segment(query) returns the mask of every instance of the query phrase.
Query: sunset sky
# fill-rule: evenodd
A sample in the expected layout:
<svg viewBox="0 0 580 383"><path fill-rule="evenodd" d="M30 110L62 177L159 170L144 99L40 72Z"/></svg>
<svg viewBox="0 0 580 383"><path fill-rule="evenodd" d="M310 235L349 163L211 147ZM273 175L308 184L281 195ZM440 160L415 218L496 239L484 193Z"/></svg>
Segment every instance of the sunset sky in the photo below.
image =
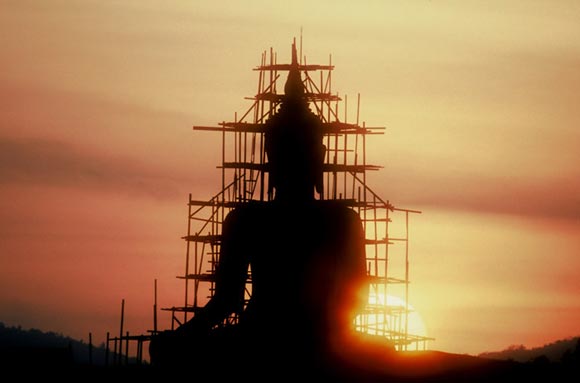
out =
<svg viewBox="0 0 580 383"><path fill-rule="evenodd" d="M433 350L472 354L501 349L513 344L536 346L580 333L580 3L576 1L184 1L140 1L7 0L0 7L0 323L57 332L87 341L90 331L96 344L104 341L107 330L117 335L121 302L125 298L125 328L135 334L152 328L153 283L158 280L160 306L182 305L182 282L174 277L183 271L188 193L196 199L208 199L221 188L218 137L208 132L192 132L192 125L214 125L246 110L255 91L261 52L274 48L280 61L289 61L292 39L303 33L303 52L311 63L327 63L330 53L335 67L332 87L342 95L361 96L361 121L387 128L383 136L373 136L367 147L367 161L385 168L369 175L370 187L397 206L423 211L411 221L411 280L410 301L424 320ZM161 328L169 327L169 313L159 313Z"/></svg>

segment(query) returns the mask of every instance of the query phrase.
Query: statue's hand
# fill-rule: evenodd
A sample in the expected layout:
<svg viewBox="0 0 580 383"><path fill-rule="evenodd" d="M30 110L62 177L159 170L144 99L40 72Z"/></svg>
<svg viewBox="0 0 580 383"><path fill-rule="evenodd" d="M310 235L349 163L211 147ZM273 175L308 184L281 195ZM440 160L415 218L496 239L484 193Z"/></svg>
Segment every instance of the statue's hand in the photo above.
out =
<svg viewBox="0 0 580 383"><path fill-rule="evenodd" d="M184 323L175 330L176 335L188 335L186 336L193 335L204 334L208 332L211 326L200 316L195 316L188 321Z"/></svg>

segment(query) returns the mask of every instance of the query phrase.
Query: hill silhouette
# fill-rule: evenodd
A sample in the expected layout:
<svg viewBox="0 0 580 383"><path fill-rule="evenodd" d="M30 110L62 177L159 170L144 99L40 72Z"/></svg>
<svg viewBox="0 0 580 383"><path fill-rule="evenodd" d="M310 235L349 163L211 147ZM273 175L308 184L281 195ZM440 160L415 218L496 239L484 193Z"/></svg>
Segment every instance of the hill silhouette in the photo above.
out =
<svg viewBox="0 0 580 383"><path fill-rule="evenodd" d="M336 381L345 382L448 382L509 382L522 380L540 379L548 381L561 381L580 376L580 337L559 340L538 348L527 349L523 346L513 346L498 352L485 352L476 356L445 353L437 351L426 351L401 353L389 360L393 367L384 374L368 374L368 371L348 371ZM100 378L105 379L166 377L167 371L157 370L148 364L138 365L132 357L128 365L116 366L105 366L106 345L92 346L92 365L89 360L89 344L58 333L18 327L9 327L0 322L0 367L4 371L16 371L22 376L28 374L35 376L40 372L46 377L51 376L69 379ZM180 373L174 371L171 375L178 378ZM280 372L272 371L272 378Z"/></svg>
<svg viewBox="0 0 580 383"><path fill-rule="evenodd" d="M51 331L45 332L38 329L24 329L20 327L9 327L0 321L0 366L7 366L30 365L49 367L83 366L87 365L102 366L106 365L106 346L103 342L100 346L92 345L92 350L88 343ZM135 358L129 358L129 363L136 363ZM111 361L113 356L112 350L108 356Z"/></svg>
<svg viewBox="0 0 580 383"><path fill-rule="evenodd" d="M571 358L580 356L580 336L563 339L552 342L539 347L531 348L527 348L523 345L513 345L501 351L489 352L485 352L478 355L480 357L492 359L507 360L513 360L519 362L532 362L540 358L545 358L551 362L566 362Z"/></svg>

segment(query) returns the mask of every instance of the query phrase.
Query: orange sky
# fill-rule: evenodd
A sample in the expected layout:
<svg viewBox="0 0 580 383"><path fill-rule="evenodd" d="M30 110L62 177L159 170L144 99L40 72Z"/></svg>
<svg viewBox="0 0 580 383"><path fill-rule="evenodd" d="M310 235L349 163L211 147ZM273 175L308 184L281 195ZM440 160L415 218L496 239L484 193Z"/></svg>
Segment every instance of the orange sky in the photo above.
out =
<svg viewBox="0 0 580 383"><path fill-rule="evenodd" d="M54 331L86 340L90 331L99 343L108 331L117 332L121 298L126 298L126 328L138 334L152 327L153 279L158 278L160 306L182 304L182 284L174 277L182 271L188 192L198 199L208 198L219 190L217 136L191 130L192 125L212 125L248 108L245 97L253 95L261 52L273 46L282 62L289 59L291 41L303 28L304 50L309 62L327 63L330 53L334 64L333 89L352 98L361 93L361 118L372 126L387 126L386 134L375 138L366 146L369 162L386 167L368 177L372 188L398 206L422 210L424 214L412 217L411 303L421 314L430 336L437 338L429 347L450 352L477 353L522 344L533 346L580 333L580 114L577 97L580 91L580 5L573 1L392 2L302 1L287 2L143 1L106 2L50 1L3 1L0 17L0 291L0 322ZM161 326L169 325L169 316L160 313Z"/></svg>

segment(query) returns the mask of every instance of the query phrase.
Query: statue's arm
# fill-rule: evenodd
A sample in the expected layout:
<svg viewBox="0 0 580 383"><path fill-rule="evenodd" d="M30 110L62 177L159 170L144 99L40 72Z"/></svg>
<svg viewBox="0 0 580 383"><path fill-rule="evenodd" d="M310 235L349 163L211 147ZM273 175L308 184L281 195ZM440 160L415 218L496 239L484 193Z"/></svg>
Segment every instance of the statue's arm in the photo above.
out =
<svg viewBox="0 0 580 383"><path fill-rule="evenodd" d="M344 246L345 264L342 270L345 274L341 277L349 282L345 294L344 300L346 304L347 311L343 313L345 320L351 321L358 312L363 309L368 299L369 285L368 287L366 260L365 241L365 236L362 221L357 213L349 209L346 221L347 223L346 228L347 232L342 236L345 240Z"/></svg>
<svg viewBox="0 0 580 383"><path fill-rule="evenodd" d="M207 330L226 319L230 314L241 311L243 307L243 301L249 263L246 248L247 237L244 233L244 213L233 210L225 219L223 225L219 263L216 267L215 276L215 292L213 296L204 307L200 309L193 318L182 326L182 330Z"/></svg>

